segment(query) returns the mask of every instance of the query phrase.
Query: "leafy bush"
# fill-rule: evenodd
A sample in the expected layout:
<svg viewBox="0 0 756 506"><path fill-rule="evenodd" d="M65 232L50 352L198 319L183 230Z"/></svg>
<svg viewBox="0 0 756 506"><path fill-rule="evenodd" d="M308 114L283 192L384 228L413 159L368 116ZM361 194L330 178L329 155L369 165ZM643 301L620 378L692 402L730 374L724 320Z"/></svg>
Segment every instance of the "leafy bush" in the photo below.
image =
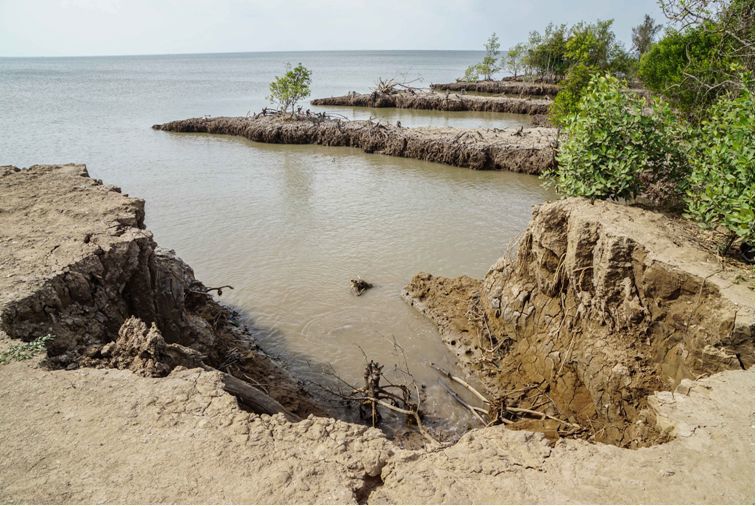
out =
<svg viewBox="0 0 756 506"><path fill-rule="evenodd" d="M687 165L685 150L686 131L667 105L659 101L648 106L643 98L634 94L623 92L624 83L610 75L595 75L591 79L584 95L579 101L576 114L568 116L565 121L566 141L561 145L557 159L558 167L548 174L559 192L572 196L582 196L594 199L632 199L642 194L655 204L668 206L677 205L683 195Z"/></svg>
<svg viewBox="0 0 756 506"><path fill-rule="evenodd" d="M293 115L294 108L299 101L310 95L311 71L305 67L300 63L292 69L290 64L286 63L286 73L282 76L278 76L270 83L269 88L270 94L268 98L272 103L277 103L283 112L287 112L290 108Z"/></svg>
<svg viewBox="0 0 756 506"><path fill-rule="evenodd" d="M46 350L46 344L53 339L53 335L45 335L27 343L14 344L5 351L0 354L0 364L5 364L14 361L21 361L31 359L33 356Z"/></svg>
<svg viewBox="0 0 756 506"><path fill-rule="evenodd" d="M731 239L736 237L752 244L754 240L754 98L752 93L747 93L736 99L721 99L710 109L707 120L703 121L695 140L693 153L691 157L692 172L690 176L690 187L686 204L688 215L707 226L723 226L731 233Z"/></svg>
<svg viewBox="0 0 756 506"><path fill-rule="evenodd" d="M581 64L577 64L571 68L565 80L561 83L561 87L552 104L549 111L551 121L558 126L565 126L568 118L577 113L578 106L585 90L594 75L599 73L599 69Z"/></svg>
<svg viewBox="0 0 756 506"><path fill-rule="evenodd" d="M674 105L686 113L693 114L708 107L716 97L715 88L709 88L716 85L717 79L726 63L715 58L721 39L716 32L700 27L684 32L670 31L657 43L652 46L640 59L638 75L648 88L667 97Z"/></svg>

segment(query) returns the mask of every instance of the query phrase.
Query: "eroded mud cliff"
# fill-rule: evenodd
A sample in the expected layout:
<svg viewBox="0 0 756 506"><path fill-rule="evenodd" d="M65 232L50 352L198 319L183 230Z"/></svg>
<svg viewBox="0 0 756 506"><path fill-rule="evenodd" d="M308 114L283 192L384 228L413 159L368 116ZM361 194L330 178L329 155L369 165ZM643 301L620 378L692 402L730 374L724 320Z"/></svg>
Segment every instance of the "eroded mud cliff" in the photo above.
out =
<svg viewBox="0 0 756 506"><path fill-rule="evenodd" d="M261 352L230 310L214 301L208 288L195 279L192 269L172 252L158 248L151 234L144 226L144 201L121 194L119 189L90 178L84 165L35 166L23 171L11 166L0 169L0 189L3 211L0 215L0 239L3 273L0 279L0 328L11 337L27 341L49 334L55 338L48 344L48 363L50 367L72 369L82 366L122 367L155 376L167 375L173 367L206 364L242 378L246 375L254 382L267 385L267 394L279 400L287 409L302 415L321 412L296 382ZM143 332L139 325L156 327L152 333ZM119 359L112 353L120 350Z"/></svg>
<svg viewBox="0 0 756 506"><path fill-rule="evenodd" d="M584 435L592 440L633 447L664 441L669 435L660 430L646 399L653 391L672 390L684 379L700 378L722 370L748 368L754 364L754 297L749 269L723 265L682 233L680 225L669 218L636 208L601 202L572 199L544 205L537 210L515 253L496 262L481 281L467 277L449 279L425 274L416 275L403 293L408 301L438 324L446 342L483 381L492 394L514 405L527 407L542 401L546 411L588 428ZM555 433L559 424L551 420L520 425Z"/></svg>

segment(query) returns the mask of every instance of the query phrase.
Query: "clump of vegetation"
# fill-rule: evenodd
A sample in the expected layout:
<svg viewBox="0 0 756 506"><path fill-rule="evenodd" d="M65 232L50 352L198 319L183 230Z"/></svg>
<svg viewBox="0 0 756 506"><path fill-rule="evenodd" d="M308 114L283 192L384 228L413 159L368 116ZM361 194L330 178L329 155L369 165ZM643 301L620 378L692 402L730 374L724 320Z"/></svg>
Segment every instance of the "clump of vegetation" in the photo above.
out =
<svg viewBox="0 0 756 506"><path fill-rule="evenodd" d="M663 38L644 54L639 63L639 77L648 88L664 96L680 110L696 121L705 116L710 106L723 96L734 97L745 91L754 89L754 0L694 0L683 2L676 0L663 0L659 3L672 24Z"/></svg>
<svg viewBox="0 0 756 506"><path fill-rule="evenodd" d="M599 74L599 70L595 67L588 66L584 64L579 64L572 67L568 73L566 79L561 83L561 87L552 104L549 110L550 120L557 126L565 126L569 118L578 113L578 106L585 90L592 77Z"/></svg>
<svg viewBox="0 0 756 506"><path fill-rule="evenodd" d="M502 59L503 68L512 74L513 78L517 78L519 73L526 69L526 65L524 59L527 53L527 46L522 43L518 43L506 52Z"/></svg>
<svg viewBox="0 0 756 506"><path fill-rule="evenodd" d="M282 112L290 112L293 114L297 103L310 95L311 71L300 63L294 69L287 62L285 75L277 76L269 86L270 93L268 100L272 103L277 104Z"/></svg>
<svg viewBox="0 0 756 506"><path fill-rule="evenodd" d="M466 69L463 81L491 80L493 75L502 69L499 65L500 43L496 33L493 33L485 43L485 55L480 63L470 66Z"/></svg>
<svg viewBox="0 0 756 506"><path fill-rule="evenodd" d="M567 26L563 24L556 26L550 23L545 29L543 34L533 30L529 35L526 53L524 57L524 62L527 66L530 74L538 77L559 80L565 75L569 67L566 55L566 45L568 38Z"/></svg>
<svg viewBox="0 0 756 506"><path fill-rule="evenodd" d="M722 226L729 232L728 242L721 247L725 252L737 237L752 245L754 240L754 130L756 126L754 120L754 95L747 92L735 99L722 98L709 110L708 119L703 122L695 140L691 160L692 171L690 176L687 203L687 214L707 227Z"/></svg>
<svg viewBox="0 0 756 506"><path fill-rule="evenodd" d="M669 107L659 100L648 107L644 99L634 94L624 91L625 83L608 74L592 76L583 97L579 100L576 113L567 117L565 121L566 140L560 147L555 170L547 174L561 193L572 196L581 196L593 199L632 199L641 195L660 205L671 206L679 204L684 190L686 169L685 132Z"/></svg>
<svg viewBox="0 0 756 506"><path fill-rule="evenodd" d="M46 351L46 344L54 339L52 335L44 335L46 336L41 336L30 342L15 344L10 347L5 351L0 353L0 364L6 364L13 361L22 361L30 359L42 352Z"/></svg>

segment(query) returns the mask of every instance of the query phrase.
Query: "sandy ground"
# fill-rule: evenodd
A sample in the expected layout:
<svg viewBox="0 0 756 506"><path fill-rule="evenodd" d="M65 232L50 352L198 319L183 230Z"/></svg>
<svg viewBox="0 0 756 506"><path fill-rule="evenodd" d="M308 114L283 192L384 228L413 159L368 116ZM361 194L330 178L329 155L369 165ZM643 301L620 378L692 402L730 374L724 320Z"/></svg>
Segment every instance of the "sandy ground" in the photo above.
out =
<svg viewBox="0 0 756 506"><path fill-rule="evenodd" d="M235 399L222 390L217 374L181 369L162 379L143 378L121 370L48 371L27 362L0 366L0 446L0 502L107 503L220 503L243 502L352 503L370 493L369 502L414 503L751 503L754 499L754 370L725 372L695 383L685 382L679 392L658 394L653 401L667 424L675 425L677 438L668 444L633 451L575 440L562 440L553 447L539 434L494 427L470 432L458 444L439 451L401 451L376 430L323 418L311 418L292 425L280 417L257 416L237 409ZM383 485L364 477L382 472Z"/></svg>

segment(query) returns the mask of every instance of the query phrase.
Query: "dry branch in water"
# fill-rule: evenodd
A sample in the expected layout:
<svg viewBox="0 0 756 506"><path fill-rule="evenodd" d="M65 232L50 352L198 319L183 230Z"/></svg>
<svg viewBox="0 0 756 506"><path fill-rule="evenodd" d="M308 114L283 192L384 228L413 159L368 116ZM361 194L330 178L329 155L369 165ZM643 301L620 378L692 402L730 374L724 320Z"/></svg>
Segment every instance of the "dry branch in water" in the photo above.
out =
<svg viewBox="0 0 756 506"><path fill-rule="evenodd" d="M500 397L493 400L489 399L464 380L431 363L431 367L449 380L461 385L486 404L487 408L477 407L469 404L453 391L449 385L443 385L455 400L475 415L483 425L487 426L499 423L510 424L525 418L543 420L547 419L555 421L564 426L569 427L569 431L557 431L561 435L571 435L585 430L582 426L559 418L544 412L529 408L516 407L508 405L506 397ZM483 418L480 413L486 414L488 420Z"/></svg>
<svg viewBox="0 0 756 506"><path fill-rule="evenodd" d="M398 93L402 91L407 91L413 94L417 91L421 91L422 88L412 86L412 84L420 81L420 77L413 80L403 82L399 81L395 78L384 80L383 78L379 78L373 91L373 93L384 94L389 95Z"/></svg>
<svg viewBox="0 0 756 506"><path fill-rule="evenodd" d="M361 295L366 291L374 286L374 285L358 277L358 278L350 280L351 285L353 293L357 296Z"/></svg>

